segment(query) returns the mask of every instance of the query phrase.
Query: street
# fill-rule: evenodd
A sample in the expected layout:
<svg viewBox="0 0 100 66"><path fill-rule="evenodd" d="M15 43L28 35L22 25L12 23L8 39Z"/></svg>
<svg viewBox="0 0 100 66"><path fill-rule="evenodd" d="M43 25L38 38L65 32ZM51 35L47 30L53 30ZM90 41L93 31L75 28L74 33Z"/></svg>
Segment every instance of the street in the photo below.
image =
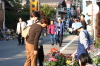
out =
<svg viewBox="0 0 100 66"><path fill-rule="evenodd" d="M22 45L18 46L18 44L17 39L12 39L14 40L4 41L0 41L0 53L1 51L0 56L0 66L23 66L25 61L26 56L25 49L25 45ZM70 35L66 37L63 38L63 42L62 47L58 47L60 46L55 44L54 46L51 45L50 36L48 35L49 36L44 36L43 39L44 39L43 43L44 49L44 54L50 53L49 52L51 48L55 48L62 52L62 53L67 54L72 54L75 50L77 47L77 39L76 37L75 39L76 35Z"/></svg>

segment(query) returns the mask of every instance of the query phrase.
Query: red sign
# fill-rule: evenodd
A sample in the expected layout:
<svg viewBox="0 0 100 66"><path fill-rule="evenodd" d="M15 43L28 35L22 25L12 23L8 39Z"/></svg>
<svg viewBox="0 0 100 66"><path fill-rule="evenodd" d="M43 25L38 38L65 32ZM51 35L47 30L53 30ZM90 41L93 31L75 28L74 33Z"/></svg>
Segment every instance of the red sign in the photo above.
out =
<svg viewBox="0 0 100 66"><path fill-rule="evenodd" d="M67 8L70 8L71 2L70 1L66 1Z"/></svg>

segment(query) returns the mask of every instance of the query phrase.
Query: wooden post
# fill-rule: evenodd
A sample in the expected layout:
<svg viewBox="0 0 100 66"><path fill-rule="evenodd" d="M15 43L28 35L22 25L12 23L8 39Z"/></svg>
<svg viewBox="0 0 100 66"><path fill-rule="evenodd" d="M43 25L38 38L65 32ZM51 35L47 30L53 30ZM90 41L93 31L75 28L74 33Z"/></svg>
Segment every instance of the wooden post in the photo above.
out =
<svg viewBox="0 0 100 66"><path fill-rule="evenodd" d="M38 11L40 11L40 0L38 0Z"/></svg>
<svg viewBox="0 0 100 66"><path fill-rule="evenodd" d="M30 13L32 13L32 0L30 0Z"/></svg>

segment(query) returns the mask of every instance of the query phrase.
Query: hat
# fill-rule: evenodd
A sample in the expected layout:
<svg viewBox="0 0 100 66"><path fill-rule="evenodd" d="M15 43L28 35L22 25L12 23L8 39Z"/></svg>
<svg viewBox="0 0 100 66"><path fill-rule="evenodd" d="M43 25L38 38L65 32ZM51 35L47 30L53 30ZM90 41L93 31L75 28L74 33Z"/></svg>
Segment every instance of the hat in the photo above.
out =
<svg viewBox="0 0 100 66"><path fill-rule="evenodd" d="M80 29L78 28L83 28L83 25L80 23L76 23L75 30Z"/></svg>
<svg viewBox="0 0 100 66"><path fill-rule="evenodd" d="M60 16L59 18L58 16L58 20L61 20Z"/></svg>

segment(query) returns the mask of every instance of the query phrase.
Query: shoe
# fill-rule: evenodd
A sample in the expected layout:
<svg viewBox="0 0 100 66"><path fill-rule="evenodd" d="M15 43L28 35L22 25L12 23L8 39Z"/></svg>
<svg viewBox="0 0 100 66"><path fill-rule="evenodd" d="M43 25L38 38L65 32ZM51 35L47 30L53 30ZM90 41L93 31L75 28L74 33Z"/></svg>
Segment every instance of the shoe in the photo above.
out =
<svg viewBox="0 0 100 66"><path fill-rule="evenodd" d="M61 47L61 45L58 46Z"/></svg>
<svg viewBox="0 0 100 66"><path fill-rule="evenodd" d="M20 45L19 43L18 46Z"/></svg>
<svg viewBox="0 0 100 66"><path fill-rule="evenodd" d="M62 44L59 44L59 46L60 48Z"/></svg>
<svg viewBox="0 0 100 66"><path fill-rule="evenodd" d="M57 41L56 44L57 46Z"/></svg>
<svg viewBox="0 0 100 66"><path fill-rule="evenodd" d="M52 45L54 45L53 43Z"/></svg>
<svg viewBox="0 0 100 66"><path fill-rule="evenodd" d="M21 44L21 45L25 45L23 44L25 43Z"/></svg>

